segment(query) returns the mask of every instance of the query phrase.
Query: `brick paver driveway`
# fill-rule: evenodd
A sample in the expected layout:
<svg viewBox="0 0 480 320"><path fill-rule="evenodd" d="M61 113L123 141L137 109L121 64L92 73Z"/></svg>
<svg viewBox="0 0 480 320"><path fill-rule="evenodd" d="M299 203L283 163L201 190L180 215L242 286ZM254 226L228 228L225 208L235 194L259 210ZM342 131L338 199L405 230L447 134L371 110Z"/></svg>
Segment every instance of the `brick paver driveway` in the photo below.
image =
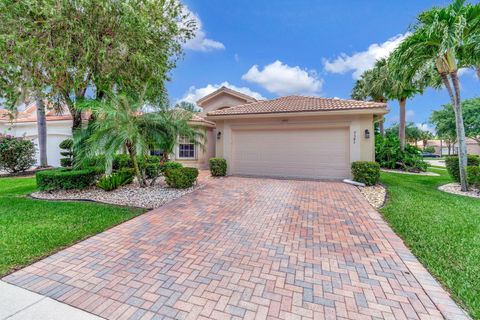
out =
<svg viewBox="0 0 480 320"><path fill-rule="evenodd" d="M355 187L337 182L296 181L231 177L226 179L213 180L204 188L60 252L11 275L4 280L109 319L196 318L233 319L240 318L259 319L268 317L285 319L340 318L361 319L390 318L394 319L439 318L443 315L457 319L465 315L408 251L399 239L362 197Z"/></svg>

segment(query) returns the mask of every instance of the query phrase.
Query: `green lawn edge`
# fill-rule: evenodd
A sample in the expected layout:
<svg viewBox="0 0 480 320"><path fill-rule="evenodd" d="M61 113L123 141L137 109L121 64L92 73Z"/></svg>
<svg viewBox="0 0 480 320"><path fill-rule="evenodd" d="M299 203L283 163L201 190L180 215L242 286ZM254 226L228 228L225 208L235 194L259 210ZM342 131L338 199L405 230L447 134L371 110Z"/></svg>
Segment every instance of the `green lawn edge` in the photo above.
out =
<svg viewBox="0 0 480 320"><path fill-rule="evenodd" d="M412 252L451 294L454 299L469 312L474 319L480 319L480 199L450 194L438 190L439 186L452 182L446 171L438 168L430 168L429 170L441 176L424 176L404 175L381 172L381 182L387 189L387 201L384 207L379 210L394 231L401 237Z"/></svg>

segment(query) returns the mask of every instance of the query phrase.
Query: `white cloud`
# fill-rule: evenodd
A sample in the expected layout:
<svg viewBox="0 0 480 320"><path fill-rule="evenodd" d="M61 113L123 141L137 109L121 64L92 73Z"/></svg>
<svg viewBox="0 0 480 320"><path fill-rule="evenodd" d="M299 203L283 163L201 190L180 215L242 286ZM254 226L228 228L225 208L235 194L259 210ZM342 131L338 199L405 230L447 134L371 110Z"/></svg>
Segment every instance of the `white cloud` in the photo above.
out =
<svg viewBox="0 0 480 320"><path fill-rule="evenodd" d="M268 65L264 66L263 70L259 69L258 65L255 65L250 68L247 73L242 76L243 80L260 85L267 90L278 95L290 95L295 94L314 95L318 95L322 88L323 80L318 78L315 71L302 69L298 66L291 67L278 60Z"/></svg>
<svg viewBox="0 0 480 320"><path fill-rule="evenodd" d="M362 73L366 70L372 68L376 61L389 55L410 33L406 33L397 35L380 44L376 43L371 44L366 51L357 52L351 55L350 56L344 53L331 61L324 59L324 67L327 72L339 74L344 74L348 72L352 72L352 77L355 79L359 79Z"/></svg>
<svg viewBox="0 0 480 320"><path fill-rule="evenodd" d="M195 103L201 98L215 91L223 86L227 87L233 90L243 93L252 97L260 100L265 99L261 94L250 89L246 87L238 87L227 82L223 82L219 84L208 84L207 86L200 88L196 88L195 86L191 86L181 99L177 101L185 101Z"/></svg>
<svg viewBox="0 0 480 320"><path fill-rule="evenodd" d="M415 115L415 112L412 110L407 110L406 113L406 121L412 121Z"/></svg>
<svg viewBox="0 0 480 320"><path fill-rule="evenodd" d="M184 44L184 48L189 49L195 51L199 51L206 52L216 50L221 50L225 49L224 43L207 38L206 33L202 26L202 23L198 15L188 9L188 7L184 6L185 13L189 15L191 19L195 21L197 28L195 36Z"/></svg>
<svg viewBox="0 0 480 320"><path fill-rule="evenodd" d="M428 131L432 133L433 134L435 134L435 129L427 124L425 123L416 123L415 125L420 129L424 131Z"/></svg>

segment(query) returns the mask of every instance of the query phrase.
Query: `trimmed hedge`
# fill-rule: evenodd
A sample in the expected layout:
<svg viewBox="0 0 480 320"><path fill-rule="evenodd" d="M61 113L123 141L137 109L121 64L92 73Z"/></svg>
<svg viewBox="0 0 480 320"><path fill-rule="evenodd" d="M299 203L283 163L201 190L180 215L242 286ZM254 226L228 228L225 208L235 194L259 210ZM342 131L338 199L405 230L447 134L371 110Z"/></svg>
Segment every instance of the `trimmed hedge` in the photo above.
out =
<svg viewBox="0 0 480 320"><path fill-rule="evenodd" d="M161 163L161 158L158 156L146 156L145 158L139 157L138 158L139 169L144 172L146 177L149 179L153 179L158 177L161 173L163 169ZM125 154L120 154L113 157L112 163L112 169L116 172L126 168L133 168L133 164L129 155Z"/></svg>
<svg viewBox="0 0 480 320"><path fill-rule="evenodd" d="M459 160L458 156L448 156L445 161L447 169L450 175L454 181L459 182L460 182ZM480 164L480 157L473 155L468 155L467 158L467 166L479 166Z"/></svg>
<svg viewBox="0 0 480 320"><path fill-rule="evenodd" d="M352 172L353 180L357 182L363 183L368 186L377 184L380 178L380 166L377 162L361 161L357 161L352 163L351 168Z"/></svg>
<svg viewBox="0 0 480 320"><path fill-rule="evenodd" d="M174 188L183 189L192 187L196 180L198 176L199 172L197 168L182 167L184 168L171 169L165 170L165 180L168 186Z"/></svg>
<svg viewBox="0 0 480 320"><path fill-rule="evenodd" d="M212 176L225 176L227 172L227 163L226 159L222 158L211 158L209 159L209 163L210 171Z"/></svg>
<svg viewBox="0 0 480 320"><path fill-rule="evenodd" d="M78 170L74 170L65 168L61 168L57 169L36 172L36 180L38 189L42 191L49 190L83 189L95 184L98 177L103 171L98 168L91 168Z"/></svg>
<svg viewBox="0 0 480 320"><path fill-rule="evenodd" d="M164 163L162 169L161 167L162 172L165 172L170 169L178 169L183 168L183 165L181 163L172 161L169 161Z"/></svg>
<svg viewBox="0 0 480 320"><path fill-rule="evenodd" d="M467 180L469 185L475 187L475 188L480 189L480 166L467 166Z"/></svg>

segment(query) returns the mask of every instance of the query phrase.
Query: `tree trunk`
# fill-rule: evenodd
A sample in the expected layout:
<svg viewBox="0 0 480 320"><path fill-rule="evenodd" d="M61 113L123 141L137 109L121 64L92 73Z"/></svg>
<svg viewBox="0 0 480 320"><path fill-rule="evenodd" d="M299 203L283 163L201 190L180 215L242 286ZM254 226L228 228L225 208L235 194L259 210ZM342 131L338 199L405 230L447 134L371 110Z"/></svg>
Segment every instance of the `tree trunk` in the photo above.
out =
<svg viewBox="0 0 480 320"><path fill-rule="evenodd" d="M383 119L379 121L379 130L382 137L385 135L384 124L384 119Z"/></svg>
<svg viewBox="0 0 480 320"><path fill-rule="evenodd" d="M137 159L136 154L136 152L133 146L129 143L127 143L126 146L132 162L134 169L135 173L141 188L146 187L146 183L142 174L141 173Z"/></svg>
<svg viewBox="0 0 480 320"><path fill-rule="evenodd" d="M46 113L45 106L40 92L35 92L35 97L37 120L37 127L38 137L39 151L40 167L48 167L47 150L47 134Z"/></svg>
<svg viewBox="0 0 480 320"><path fill-rule="evenodd" d="M405 146L405 136L406 116L406 98L402 98L399 100L400 110L400 115L399 134L400 146L402 151L404 150Z"/></svg>
<svg viewBox="0 0 480 320"><path fill-rule="evenodd" d="M480 67L479 65L476 69L477 77L480 81Z"/></svg>
<svg viewBox="0 0 480 320"><path fill-rule="evenodd" d="M461 191L468 191L467 175L466 171L467 163L467 154L466 139L463 118L461 103L460 92L460 85L458 77L457 72L450 73L455 93L454 106L456 125L456 130L459 149L458 147L459 163L460 177Z"/></svg>

